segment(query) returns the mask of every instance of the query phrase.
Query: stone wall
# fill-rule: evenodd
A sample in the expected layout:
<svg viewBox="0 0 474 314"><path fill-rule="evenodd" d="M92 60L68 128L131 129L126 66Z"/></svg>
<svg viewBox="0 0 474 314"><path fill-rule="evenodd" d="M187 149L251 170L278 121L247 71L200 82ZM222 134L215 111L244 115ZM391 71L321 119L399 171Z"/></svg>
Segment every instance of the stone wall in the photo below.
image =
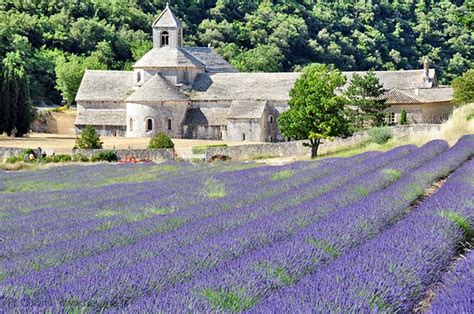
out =
<svg viewBox="0 0 474 314"><path fill-rule="evenodd" d="M235 160L244 160L260 158L273 157L310 156L310 148L303 146L304 141L290 141L292 142L268 143L244 145L224 147L212 147L207 149L206 154L206 159L208 160L217 155L221 155L228 156ZM323 154L329 151L353 147L369 140L370 138L367 132L359 132L348 138L336 138L332 141L323 141L318 150L318 154ZM434 132L439 131L441 126L437 124L417 124L405 126L395 126L391 127L392 132L394 137L398 138L402 138L414 133Z"/></svg>
<svg viewBox="0 0 474 314"><path fill-rule="evenodd" d="M134 157L138 159L146 159L155 161L166 160L174 160L174 149L116 149L112 151L115 151L119 159L123 159L127 157ZM89 158L93 155L105 151L111 151L106 149L76 149L72 151L73 155L81 154Z"/></svg>
<svg viewBox="0 0 474 314"><path fill-rule="evenodd" d="M0 161L2 162L8 158L13 157L21 157L22 154L25 149L24 148L10 147L0 147ZM39 152L39 151L35 149L33 150L37 155Z"/></svg>

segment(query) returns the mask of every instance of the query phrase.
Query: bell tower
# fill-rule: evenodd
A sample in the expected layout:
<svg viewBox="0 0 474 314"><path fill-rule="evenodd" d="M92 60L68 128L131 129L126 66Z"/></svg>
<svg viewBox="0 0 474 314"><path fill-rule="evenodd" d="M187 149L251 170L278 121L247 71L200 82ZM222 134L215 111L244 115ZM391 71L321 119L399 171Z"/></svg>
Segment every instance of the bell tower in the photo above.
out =
<svg viewBox="0 0 474 314"><path fill-rule="evenodd" d="M182 48L182 39L183 35L181 22L173 13L169 7L169 5L167 2L166 7L160 15L154 22L152 26L153 28L153 47L156 48L168 47L173 48Z"/></svg>

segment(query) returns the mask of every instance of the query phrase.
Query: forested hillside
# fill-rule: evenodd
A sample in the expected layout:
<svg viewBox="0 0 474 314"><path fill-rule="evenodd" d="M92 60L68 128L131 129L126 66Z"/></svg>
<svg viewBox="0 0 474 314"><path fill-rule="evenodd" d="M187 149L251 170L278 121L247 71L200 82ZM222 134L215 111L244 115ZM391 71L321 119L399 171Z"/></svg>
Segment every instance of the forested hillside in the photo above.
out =
<svg viewBox="0 0 474 314"><path fill-rule="evenodd" d="M337 1L291 0L258 1L240 0L38 0L1 0L0 5L0 58L5 67L24 68L30 77L31 96L37 102L41 100L58 103L62 97L73 100L69 86L79 83L85 68L102 69L127 69L151 47L151 23L165 6L167 1L185 26L185 41L187 45L211 46L242 71L293 71L310 62L333 63L341 70L394 69L420 68L422 56L429 56L437 70L442 82L447 83L474 65L474 36L472 30L472 1L449 0L433 1L426 0L364 1L343 0Z"/></svg>

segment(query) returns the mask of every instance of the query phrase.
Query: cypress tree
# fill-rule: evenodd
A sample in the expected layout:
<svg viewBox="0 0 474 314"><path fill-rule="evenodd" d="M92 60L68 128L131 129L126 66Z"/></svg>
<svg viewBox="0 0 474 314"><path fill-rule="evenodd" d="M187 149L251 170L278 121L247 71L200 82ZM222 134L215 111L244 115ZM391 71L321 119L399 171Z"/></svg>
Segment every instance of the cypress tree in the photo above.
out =
<svg viewBox="0 0 474 314"><path fill-rule="evenodd" d="M22 136L28 132L30 128L31 118L31 112L30 103L28 78L25 72L23 70L18 78L18 90L17 109L16 122L15 126L17 131L16 136Z"/></svg>
<svg viewBox="0 0 474 314"><path fill-rule="evenodd" d="M4 73L2 65L0 61L0 93L3 97L0 97L0 135L2 135L4 131L4 119L7 114L5 107L5 103L4 90Z"/></svg>
<svg viewBox="0 0 474 314"><path fill-rule="evenodd" d="M8 114L6 124L6 132L8 136L12 135L16 125L17 113L18 91L18 78L16 74L14 69L9 68L7 71L9 88L9 94L10 92L8 107Z"/></svg>
<svg viewBox="0 0 474 314"><path fill-rule="evenodd" d="M11 86L9 73L4 66L2 69L2 87L1 92L2 98L1 105L0 110L1 108L0 117L0 133L8 132L8 123L10 115L10 106L11 92L10 90Z"/></svg>

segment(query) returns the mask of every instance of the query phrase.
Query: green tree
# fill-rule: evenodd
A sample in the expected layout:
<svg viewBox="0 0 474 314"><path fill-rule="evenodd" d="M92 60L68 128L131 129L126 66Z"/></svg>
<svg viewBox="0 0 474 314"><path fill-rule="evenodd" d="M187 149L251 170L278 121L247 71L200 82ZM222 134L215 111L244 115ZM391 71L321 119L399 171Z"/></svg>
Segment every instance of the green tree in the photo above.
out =
<svg viewBox="0 0 474 314"><path fill-rule="evenodd" d="M154 136L150 141L148 147L149 148L153 149L168 148L174 148L174 144L170 137L165 133L164 132L160 132Z"/></svg>
<svg viewBox="0 0 474 314"><path fill-rule="evenodd" d="M9 135L21 136L25 134L29 131L29 126L31 119L31 114L28 77L24 66L18 52L9 52L2 63L1 70L0 85L2 96L0 100L0 134L5 132Z"/></svg>
<svg viewBox="0 0 474 314"><path fill-rule="evenodd" d="M57 89L61 91L63 98L67 101L69 105L73 103L86 69L107 69L107 66L101 63L98 56L94 55L85 58L77 55L72 55L67 58L58 58L55 71L57 77L56 81L57 85Z"/></svg>
<svg viewBox="0 0 474 314"><path fill-rule="evenodd" d="M474 68L466 72L460 77L453 80L452 85L454 90L453 95L455 104L460 105L474 102Z"/></svg>
<svg viewBox="0 0 474 314"><path fill-rule="evenodd" d="M232 64L237 67L240 71L245 72L277 72L281 70L284 57L280 49L274 46L268 45L260 45L255 48L246 51L237 56L233 61L232 59Z"/></svg>
<svg viewBox="0 0 474 314"><path fill-rule="evenodd" d="M348 106L352 127L356 130L362 129L371 126L382 126L385 122L385 115L384 110L388 107L384 98L382 97L384 93L383 83L381 84L373 71L369 71L366 75L353 74L352 78L345 94L348 99Z"/></svg>
<svg viewBox="0 0 474 314"><path fill-rule="evenodd" d="M399 125L406 125L408 124L407 113L405 109L402 109L400 113Z"/></svg>
<svg viewBox="0 0 474 314"><path fill-rule="evenodd" d="M34 115L31 107L29 89L29 79L24 71L20 72L17 78L18 80L18 87L17 108L17 112L15 125L16 131L16 136L22 136L28 133L30 129L30 124Z"/></svg>
<svg viewBox="0 0 474 314"><path fill-rule="evenodd" d="M344 116L345 98L340 96L336 95L336 90L344 85L346 81L345 76L339 71L325 65L315 64L305 67L301 77L296 81L294 86L290 93L289 110L282 113L278 120L279 127L283 135L288 138L299 140L308 139L312 158L316 157L321 140L326 139L330 140L334 137L345 136L349 135L348 122Z"/></svg>
<svg viewBox="0 0 474 314"><path fill-rule="evenodd" d="M92 126L89 125L85 126L80 135L76 139L76 147L82 149L101 149L102 147L103 142L100 141L100 136L96 131L96 129Z"/></svg>

